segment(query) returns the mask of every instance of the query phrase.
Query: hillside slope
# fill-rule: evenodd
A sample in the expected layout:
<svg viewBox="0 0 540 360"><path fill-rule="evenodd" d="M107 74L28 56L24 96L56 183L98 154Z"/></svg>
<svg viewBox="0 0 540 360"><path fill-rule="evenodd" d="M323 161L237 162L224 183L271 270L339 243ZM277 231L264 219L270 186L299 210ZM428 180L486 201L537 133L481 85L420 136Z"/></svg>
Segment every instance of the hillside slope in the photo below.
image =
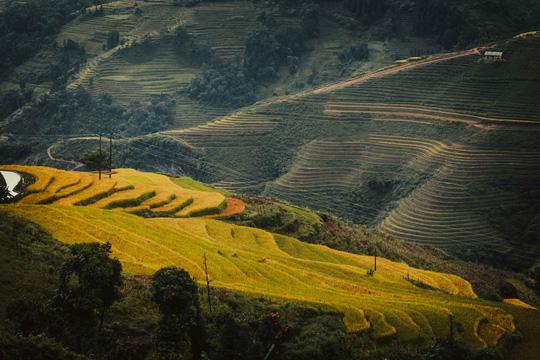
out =
<svg viewBox="0 0 540 360"><path fill-rule="evenodd" d="M222 216L222 212L227 209L227 200L224 195L216 191L189 183L180 179L172 180L167 176L151 173L146 173L128 169L115 169L110 178L108 173L103 173L100 180L98 173L71 172L44 167L14 166L2 166L3 169L28 174L37 180L25 189L27 194L20 202L26 204L47 204L81 206L90 206L105 209L111 209L151 217L184 217L210 215L217 217ZM229 211L226 216L235 215ZM230 199L233 203L236 199Z"/></svg>
<svg viewBox="0 0 540 360"><path fill-rule="evenodd" d="M214 179L216 183L234 190L267 194L319 210L329 211L367 225L376 226L400 238L417 243L433 245L459 253L466 246L475 259L507 257L517 266L530 265L539 251L534 234L525 235L511 216L505 217L513 208L529 207L532 213L523 217L521 227L531 228L540 194L532 185L540 180L540 148L534 138L540 127L538 95L540 74L536 61L540 52L540 35L532 34L515 38L498 46L506 55L503 63L485 63L477 50L428 59L383 70L295 95L261 103L206 125L162 134L179 138L204 151L206 160L249 176L249 180L221 173Z"/></svg>
<svg viewBox="0 0 540 360"><path fill-rule="evenodd" d="M374 276L366 274L373 264L373 257L354 255L320 246L306 244L292 238L203 218L180 219L166 218L143 218L120 211L99 209L94 206L78 206L55 204L32 205L33 198L46 190L42 185L54 186L42 168L19 168L37 177L26 201L0 206L2 210L24 217L42 226L57 239L67 243L96 241L101 242L109 241L113 246L113 254L122 261L126 270L132 274L149 274L163 266L176 265L184 268L199 279L203 279L202 258L208 256L209 272L213 285L243 292L327 306L338 309L344 313L344 320L350 331L368 331L374 339L391 337L406 342L416 340L430 341L433 337L443 339L448 337L448 315L452 314L463 327L463 332L455 335L459 342L474 350L496 345L501 336L515 332L513 319L495 303L477 300L470 283L457 276L416 269L406 265L379 258ZM153 175L131 172L130 178L134 185L146 185Z"/></svg>

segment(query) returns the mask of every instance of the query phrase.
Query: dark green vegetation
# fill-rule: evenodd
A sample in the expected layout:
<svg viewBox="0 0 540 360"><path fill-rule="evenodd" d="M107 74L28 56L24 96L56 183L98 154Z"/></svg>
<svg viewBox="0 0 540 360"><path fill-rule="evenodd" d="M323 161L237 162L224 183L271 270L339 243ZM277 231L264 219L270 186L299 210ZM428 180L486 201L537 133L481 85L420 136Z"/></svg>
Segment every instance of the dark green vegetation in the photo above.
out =
<svg viewBox="0 0 540 360"><path fill-rule="evenodd" d="M417 0L413 1L395 0L345 0L343 6L354 14L355 18L364 23L381 26L390 34L397 32L406 35L434 36L445 48L466 47L482 42L488 42L503 36L510 36L519 32L524 28L538 26L539 4L535 1L478 1L456 0L452 1L436 0Z"/></svg>
<svg viewBox="0 0 540 360"><path fill-rule="evenodd" d="M136 135L149 133L166 128L173 118L174 100L164 95L152 98L147 104L135 101L127 106L118 105L113 103L113 97L109 94L102 94L98 98L94 98L82 88L74 92L61 91L43 97L32 106L24 108L17 119L6 123L4 130L14 135L24 136L58 134L92 134L101 133L108 134L112 132L119 135Z"/></svg>
<svg viewBox="0 0 540 360"><path fill-rule="evenodd" d="M296 304L251 297L215 288L211 289L210 298L205 290L199 289L190 276L181 269L167 268L159 270L152 278L140 277L123 277L120 289L120 265L108 257L108 245L82 244L69 247L59 244L38 227L17 217L2 214L0 224L1 267L3 296L0 300L1 333L0 352L5 359L32 359L39 355L49 359L73 359L90 357L104 359L128 358L133 359L168 359L183 356L194 359L207 357L213 359L260 359L268 355L270 359L410 359L454 359L498 359L497 351L482 352L474 355L444 342L434 347L427 347L417 344L395 346L393 341L378 345L368 335L347 334L338 313L313 308L308 304ZM317 215L304 210L265 200L267 206L279 207L299 221L314 220ZM84 338L77 337L84 330Z"/></svg>
<svg viewBox="0 0 540 360"><path fill-rule="evenodd" d="M45 46L52 46L54 42L54 36L65 23L75 18L80 10L92 5L101 3L101 1L79 0L63 0L51 2L46 0L33 0L24 2L12 1L0 14L0 50L3 55L0 61L0 78L16 66L27 60Z"/></svg>

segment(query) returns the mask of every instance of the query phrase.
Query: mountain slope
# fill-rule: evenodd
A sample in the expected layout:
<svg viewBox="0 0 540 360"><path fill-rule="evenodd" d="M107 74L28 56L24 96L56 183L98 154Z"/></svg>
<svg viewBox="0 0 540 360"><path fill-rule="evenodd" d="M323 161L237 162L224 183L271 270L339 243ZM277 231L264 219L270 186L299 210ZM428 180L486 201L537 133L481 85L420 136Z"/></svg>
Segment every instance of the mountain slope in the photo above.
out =
<svg viewBox="0 0 540 360"><path fill-rule="evenodd" d="M373 266L373 257L354 255L320 246L306 244L292 238L203 218L178 219L168 218L143 218L120 211L98 209L94 206L78 206L54 204L46 205L25 204L24 198L18 203L0 206L2 210L24 217L42 226L57 239L67 243L96 241L112 243L114 255L119 257L130 274L149 274L163 266L176 265L184 268L199 279L204 277L202 262L204 254L208 259L209 272L214 286L255 294L316 304L336 308L343 312L346 325L352 331L368 331L374 339L390 337L406 342L416 340L430 341L431 337L448 338L448 315L452 314L465 330L456 336L456 340L474 350L496 345L501 336L515 331L512 318L495 303L477 300L470 283L457 276L415 269L406 265L379 258L376 272L372 277L366 272ZM27 203L49 187L40 186L51 182L43 174L44 168L18 168L36 176L38 180L29 190L38 192L28 195ZM132 172L130 178L134 185L144 185L153 175ZM171 185L170 191L174 191L175 185Z"/></svg>
<svg viewBox="0 0 540 360"><path fill-rule="evenodd" d="M523 267L533 262L538 251L534 237L524 243L524 234L513 232L515 219L507 222L502 214L526 201L532 211L525 221L533 221L539 196L533 185L540 178L540 148L534 138L540 129L539 106L536 97L540 76L536 62L540 49L540 35L532 34L515 38L498 46L505 54L503 63L488 63L482 60L481 49L428 59L383 70L295 95L260 103L232 115L203 126L164 133L181 139L205 152L205 160L249 175L251 182L235 177L234 173L216 176L215 183L237 191L256 192L283 198L298 204L336 213L361 223L378 227L408 241L438 246L459 253L467 246L475 259L495 259L505 255L513 265Z"/></svg>

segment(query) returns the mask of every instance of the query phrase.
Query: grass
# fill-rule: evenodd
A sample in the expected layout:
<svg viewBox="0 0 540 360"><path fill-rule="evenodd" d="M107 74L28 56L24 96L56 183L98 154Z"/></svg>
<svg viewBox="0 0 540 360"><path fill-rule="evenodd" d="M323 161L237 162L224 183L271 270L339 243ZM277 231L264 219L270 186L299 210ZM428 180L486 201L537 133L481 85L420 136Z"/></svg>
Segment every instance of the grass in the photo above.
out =
<svg viewBox="0 0 540 360"><path fill-rule="evenodd" d="M365 275L374 260L370 257L350 254L315 245L306 244L292 238L274 235L261 230L237 226L203 218L177 219L163 218L147 219L121 212L95 208L52 205L30 205L21 203L3 206L2 209L30 220L42 226L61 242L70 243L95 241L102 242L109 241L113 246L113 254L121 260L128 274L151 274L162 266L173 265L185 268L198 279L204 280L202 261L204 254L208 256L209 274L214 286L254 294L337 308L344 313L344 321L350 331L368 331L373 338L396 337L400 339L416 340L420 335L446 338L448 329L447 317L451 312L466 330L458 340L473 350L497 343L502 334L514 332L513 318L493 304L477 300L468 282L456 276L411 268L405 264L379 259L376 276ZM415 286L405 279L406 274L439 291L430 291ZM427 320L419 325L414 320L419 313ZM479 331L486 326L500 331ZM410 332L411 328L421 327L423 331Z"/></svg>
<svg viewBox="0 0 540 360"><path fill-rule="evenodd" d="M208 192L217 192L226 195L231 194L226 190L215 187L209 186L205 184L195 180L189 177L176 177L171 180L179 186L185 189L192 190Z"/></svg>

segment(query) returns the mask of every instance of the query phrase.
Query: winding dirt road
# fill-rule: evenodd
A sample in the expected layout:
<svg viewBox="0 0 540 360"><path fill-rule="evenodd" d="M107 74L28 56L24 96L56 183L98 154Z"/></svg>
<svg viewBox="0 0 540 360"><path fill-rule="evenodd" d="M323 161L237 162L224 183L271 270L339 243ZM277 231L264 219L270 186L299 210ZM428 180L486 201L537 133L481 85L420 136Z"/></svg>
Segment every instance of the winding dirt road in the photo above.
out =
<svg viewBox="0 0 540 360"><path fill-rule="evenodd" d="M421 67L442 62L481 54L481 50L489 47L478 47L472 49L433 56L418 61L401 64L395 64L353 77L346 80L330 83L289 95L263 100L220 118L203 125L208 125L215 122L229 117L248 112L254 109L286 102L303 98L307 96L322 94L365 83L371 80L393 75L398 73L412 70ZM162 131L162 135L174 135L189 132L191 128L186 129Z"/></svg>
<svg viewBox="0 0 540 360"><path fill-rule="evenodd" d="M53 155L53 151L54 147L60 143L58 142L51 144L47 149L47 155L50 160L59 162L72 165L73 167L69 170L74 171L85 165L80 162L72 160L67 160ZM89 140L99 140L99 136L86 136L82 137L75 137L63 140L61 141L66 141ZM108 141L108 138L102 137L102 141Z"/></svg>

